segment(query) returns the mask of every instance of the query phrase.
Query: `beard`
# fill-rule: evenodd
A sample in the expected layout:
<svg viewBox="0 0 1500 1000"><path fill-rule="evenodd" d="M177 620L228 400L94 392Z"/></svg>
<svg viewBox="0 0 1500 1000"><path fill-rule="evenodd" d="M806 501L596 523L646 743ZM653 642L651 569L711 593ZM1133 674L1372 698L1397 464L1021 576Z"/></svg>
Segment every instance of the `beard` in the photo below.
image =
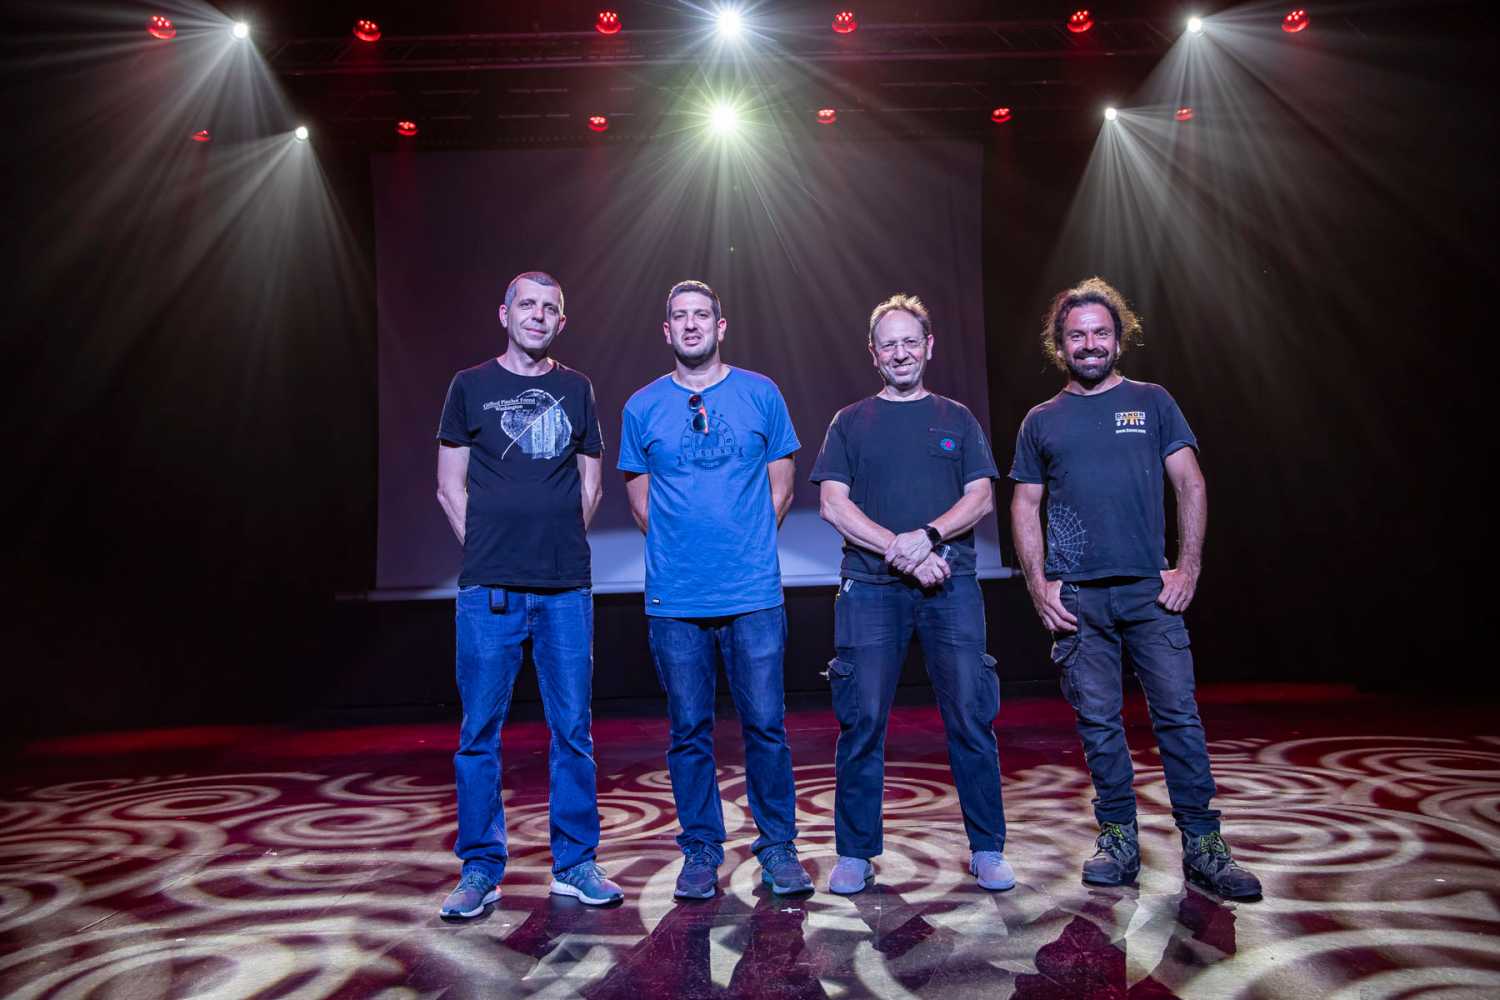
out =
<svg viewBox="0 0 1500 1000"><path fill-rule="evenodd" d="M1117 354L1091 354L1084 356L1070 355L1067 359L1067 366L1072 377L1082 384L1089 386L1097 385L1106 379L1114 371L1118 358Z"/></svg>
<svg viewBox="0 0 1500 1000"><path fill-rule="evenodd" d="M716 333L707 333L696 347L689 348L678 344L674 341L673 350L676 358L687 367L692 367L713 356L717 350L720 342Z"/></svg>

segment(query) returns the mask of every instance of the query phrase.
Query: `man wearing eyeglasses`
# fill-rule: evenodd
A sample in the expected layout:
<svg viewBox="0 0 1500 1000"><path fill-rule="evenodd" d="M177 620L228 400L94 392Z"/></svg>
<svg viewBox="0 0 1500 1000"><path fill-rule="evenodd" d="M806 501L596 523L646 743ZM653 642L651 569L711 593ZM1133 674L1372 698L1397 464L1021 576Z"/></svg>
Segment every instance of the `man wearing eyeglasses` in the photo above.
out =
<svg viewBox="0 0 1500 1000"><path fill-rule="evenodd" d="M783 671L786 623L776 539L778 528L792 501L795 453L800 447L783 397L770 378L722 363L719 350L727 327L717 294L701 281L683 281L669 290L663 332L675 356L674 369L634 393L623 410L620 461L634 518L645 535L645 600L651 653L668 699L671 738L667 759L681 831L677 839L685 858L674 891L678 898L712 898L726 838L713 743L716 670L721 659L744 733L748 801L759 835L752 846L766 884L778 895L810 893L812 882L797 857L794 777L786 734Z"/></svg>
<svg viewBox="0 0 1500 1000"><path fill-rule="evenodd" d="M949 757L970 851L969 870L985 890L1012 889L1016 877L1003 854L1005 827L994 720L1000 704L994 661L985 651L985 611L977 582L973 527L993 510L993 481L999 474L981 427L965 405L926 390L922 379L934 345L928 310L917 297L899 294L879 304L870 315L868 349L884 386L878 394L841 409L832 420L810 478L820 485L820 513L845 539L840 588L835 603L835 656L827 672L840 729L836 753L835 835L838 858L829 877L829 891L845 895L861 892L875 874L871 860L882 853L882 801L885 733L898 679L914 632L920 642L945 729Z"/></svg>
<svg viewBox="0 0 1500 1000"><path fill-rule="evenodd" d="M620 901L624 895L594 860L600 836L590 712L593 620L590 550L584 533L601 500L601 435L590 380L549 357L550 346L566 325L563 294L555 278L535 270L518 275L509 284L497 315L509 339L504 354L458 373L450 385L439 428L438 499L464 552L456 605L456 677L464 715L455 760L458 805L456 853L462 862L461 880L440 908L443 919L475 918L497 899L508 856L501 778L501 734L526 641L530 641L551 739L549 812L553 875L550 891L596 906Z"/></svg>

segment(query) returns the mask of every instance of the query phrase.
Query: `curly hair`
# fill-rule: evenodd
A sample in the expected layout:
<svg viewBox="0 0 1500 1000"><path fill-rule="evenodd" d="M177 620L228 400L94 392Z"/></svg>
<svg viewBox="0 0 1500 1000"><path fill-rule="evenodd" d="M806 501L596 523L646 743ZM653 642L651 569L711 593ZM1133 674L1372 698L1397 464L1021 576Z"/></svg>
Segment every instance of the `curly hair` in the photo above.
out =
<svg viewBox="0 0 1500 1000"><path fill-rule="evenodd" d="M1120 292L1102 278L1094 276L1056 294L1044 315L1040 341L1042 349L1048 360L1061 370L1067 372L1067 364L1061 350L1064 325L1070 310L1083 305L1099 305L1106 309L1113 319L1120 355L1124 354L1129 346L1139 346L1144 342L1141 323Z"/></svg>

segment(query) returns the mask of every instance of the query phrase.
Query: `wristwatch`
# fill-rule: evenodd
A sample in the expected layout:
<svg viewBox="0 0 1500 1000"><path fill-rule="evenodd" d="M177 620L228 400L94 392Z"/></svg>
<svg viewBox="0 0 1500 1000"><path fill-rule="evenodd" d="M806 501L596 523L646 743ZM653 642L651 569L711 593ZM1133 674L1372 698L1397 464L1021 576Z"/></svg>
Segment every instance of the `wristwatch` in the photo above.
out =
<svg viewBox="0 0 1500 1000"><path fill-rule="evenodd" d="M936 528L929 524L924 526L923 530L928 538L932 546L938 546L943 540L943 536Z"/></svg>

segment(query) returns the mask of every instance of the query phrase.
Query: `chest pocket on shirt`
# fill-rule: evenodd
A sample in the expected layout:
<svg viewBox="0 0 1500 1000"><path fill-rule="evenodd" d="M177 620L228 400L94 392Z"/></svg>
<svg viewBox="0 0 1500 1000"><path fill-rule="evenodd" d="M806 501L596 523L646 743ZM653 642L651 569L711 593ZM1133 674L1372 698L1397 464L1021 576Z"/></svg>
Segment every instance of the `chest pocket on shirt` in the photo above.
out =
<svg viewBox="0 0 1500 1000"><path fill-rule="evenodd" d="M960 460L963 452L962 437L958 432L940 428L930 428L928 451L930 455L954 461Z"/></svg>

